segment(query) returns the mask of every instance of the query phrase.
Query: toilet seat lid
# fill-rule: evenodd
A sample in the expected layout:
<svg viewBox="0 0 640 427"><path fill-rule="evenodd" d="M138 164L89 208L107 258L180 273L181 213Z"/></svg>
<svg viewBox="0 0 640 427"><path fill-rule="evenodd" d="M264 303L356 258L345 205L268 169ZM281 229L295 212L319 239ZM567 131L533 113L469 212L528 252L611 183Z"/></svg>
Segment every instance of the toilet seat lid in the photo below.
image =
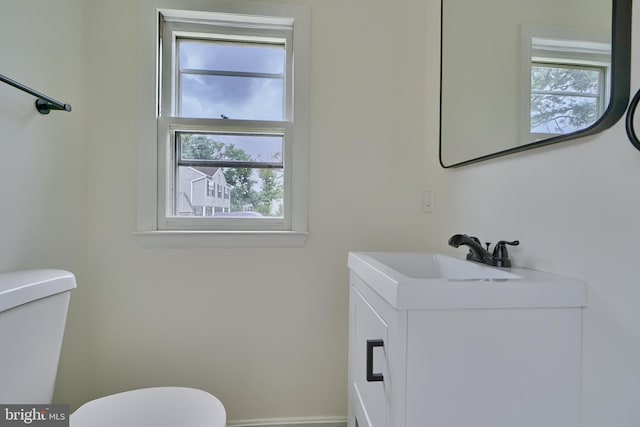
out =
<svg viewBox="0 0 640 427"><path fill-rule="evenodd" d="M77 409L70 417L70 427L183 427L224 427L226 423L226 413L223 405L216 397L202 390L180 387L156 387L129 391L100 398L86 403Z"/></svg>

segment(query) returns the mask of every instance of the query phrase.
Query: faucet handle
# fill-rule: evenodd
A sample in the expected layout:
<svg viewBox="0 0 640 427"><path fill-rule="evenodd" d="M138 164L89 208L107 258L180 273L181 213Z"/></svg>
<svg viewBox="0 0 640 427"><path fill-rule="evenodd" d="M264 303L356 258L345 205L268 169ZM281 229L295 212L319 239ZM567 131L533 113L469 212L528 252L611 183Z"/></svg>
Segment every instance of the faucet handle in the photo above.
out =
<svg viewBox="0 0 640 427"><path fill-rule="evenodd" d="M520 242L516 240L510 242L502 240L495 244L493 252L493 256L495 265L501 267L511 267L511 262L509 258L508 251L506 245L518 246Z"/></svg>

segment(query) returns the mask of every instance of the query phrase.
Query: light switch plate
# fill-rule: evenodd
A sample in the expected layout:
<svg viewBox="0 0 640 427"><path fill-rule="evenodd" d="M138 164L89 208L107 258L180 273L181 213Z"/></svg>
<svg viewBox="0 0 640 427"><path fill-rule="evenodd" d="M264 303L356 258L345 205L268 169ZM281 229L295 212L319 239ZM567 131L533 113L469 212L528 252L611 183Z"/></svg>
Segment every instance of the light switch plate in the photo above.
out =
<svg viewBox="0 0 640 427"><path fill-rule="evenodd" d="M423 207L423 211L426 213L434 213L435 211L435 193L433 189L429 187L424 188Z"/></svg>

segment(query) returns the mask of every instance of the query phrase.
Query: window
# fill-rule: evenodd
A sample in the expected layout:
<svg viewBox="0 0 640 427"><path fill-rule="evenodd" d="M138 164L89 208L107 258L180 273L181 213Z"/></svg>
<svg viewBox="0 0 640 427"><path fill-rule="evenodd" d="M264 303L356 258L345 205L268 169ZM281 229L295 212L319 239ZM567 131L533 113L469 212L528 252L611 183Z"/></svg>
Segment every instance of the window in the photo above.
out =
<svg viewBox="0 0 640 427"><path fill-rule="evenodd" d="M532 58L531 67L531 89L530 130L531 134L556 135L571 133L591 126L604 113L606 106L607 80L608 66L592 61L576 59L569 51L564 51L564 58Z"/></svg>
<svg viewBox="0 0 640 427"><path fill-rule="evenodd" d="M607 72L604 67L570 65L554 63L541 63L532 63L531 72L531 120L530 129L531 133L544 134L565 134L589 127L602 115L605 109L604 100L604 78Z"/></svg>
<svg viewBox="0 0 640 427"><path fill-rule="evenodd" d="M523 29L523 64L526 93L523 94L523 115L524 142L531 142L578 131L592 126L606 111L609 92L611 54L610 35L562 28L526 26Z"/></svg>
<svg viewBox="0 0 640 427"><path fill-rule="evenodd" d="M143 222L141 235L163 232L193 236L195 232L212 239L228 242L230 238L251 236L255 238L293 236L292 246L300 246L306 235L307 198L309 14L308 6L243 2L211 2L211 10L201 11L186 10L191 0L143 0L142 11L148 7L156 16L155 52L157 73L155 104L148 93L141 101L151 102L156 113L154 151L146 145L140 151L155 152L156 161L153 166L147 163L142 169L156 172L156 186L148 186L149 179L139 178L139 192L157 191L155 196L142 197L139 222ZM165 8L171 2L186 9ZM151 27L146 14L142 27ZM155 218L150 218L153 198Z"/></svg>

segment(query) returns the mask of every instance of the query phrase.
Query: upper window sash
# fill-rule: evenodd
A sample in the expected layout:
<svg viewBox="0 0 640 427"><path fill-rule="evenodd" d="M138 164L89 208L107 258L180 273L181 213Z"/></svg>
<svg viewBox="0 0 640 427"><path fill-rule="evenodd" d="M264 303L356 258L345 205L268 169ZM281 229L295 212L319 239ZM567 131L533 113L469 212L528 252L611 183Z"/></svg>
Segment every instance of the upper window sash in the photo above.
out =
<svg viewBox="0 0 640 427"><path fill-rule="evenodd" d="M168 15L160 13L160 51L162 68L159 70L161 86L159 93L159 105L158 116L171 117L178 117L180 110L179 96L181 71L177 65L178 57L178 40L190 39L194 40L213 41L243 42L261 44L283 44L285 51L284 89L284 108L283 121L293 121L293 33L292 20L281 18L257 17L210 13L202 13L199 19L180 19L173 15ZM172 58L168 62L163 58ZM240 20L246 18L246 22ZM215 119L225 119L221 117Z"/></svg>

